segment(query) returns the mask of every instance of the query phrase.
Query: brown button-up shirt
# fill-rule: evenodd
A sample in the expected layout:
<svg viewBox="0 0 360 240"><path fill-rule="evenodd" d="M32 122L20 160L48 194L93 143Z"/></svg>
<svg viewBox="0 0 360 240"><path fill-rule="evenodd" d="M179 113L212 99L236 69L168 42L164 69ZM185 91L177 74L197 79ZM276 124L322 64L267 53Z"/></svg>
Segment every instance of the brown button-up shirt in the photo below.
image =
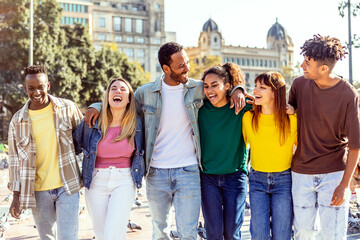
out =
<svg viewBox="0 0 360 240"><path fill-rule="evenodd" d="M31 208L36 206L34 191L34 187L36 171L36 146L33 136L31 123L28 112L28 108L30 100L28 100L24 106L12 117L9 128L8 140L9 150L9 180L8 187L10 191L20 191L20 203L22 208ZM66 193L70 195L79 191L82 186L81 180L80 169L76 158L73 144L72 133L83 118L83 115L75 103L69 100L58 98L48 95L53 105L53 111L55 128L59 151L59 169L62 182Z"/></svg>

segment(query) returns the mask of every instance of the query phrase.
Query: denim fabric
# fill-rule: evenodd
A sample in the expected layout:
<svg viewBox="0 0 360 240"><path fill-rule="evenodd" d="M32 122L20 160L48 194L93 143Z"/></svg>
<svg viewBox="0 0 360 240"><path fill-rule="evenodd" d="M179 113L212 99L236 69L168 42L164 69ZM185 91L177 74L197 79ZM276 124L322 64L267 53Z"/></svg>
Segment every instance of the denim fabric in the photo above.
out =
<svg viewBox="0 0 360 240"><path fill-rule="evenodd" d="M152 158L160 121L162 106L161 85L162 77L154 82L148 83L143 85L136 90L135 95L137 113L144 119L145 135L145 157L146 171L148 174L150 167L150 162ZM193 138L197 154L198 162L201 158L200 141L200 136L197 119L198 119L198 110L203 104L203 100L205 96L203 90L203 82L189 78L187 82L184 86L184 103L187 114L190 120L193 131Z"/></svg>
<svg viewBox="0 0 360 240"><path fill-rule="evenodd" d="M214 175L201 173L201 189L202 211L205 222L205 227L208 240L241 240L241 233L240 229L243 222L247 191L247 180L246 173L240 170L234 173L223 175Z"/></svg>
<svg viewBox="0 0 360 240"><path fill-rule="evenodd" d="M93 223L93 229L97 240L126 240L126 235L127 225L129 218L132 204L133 204L135 196L135 187L131 176L131 172L130 168L120 168L108 167L110 168L94 169L93 178L90 189L85 189L85 198L89 213Z"/></svg>
<svg viewBox="0 0 360 240"><path fill-rule="evenodd" d="M263 172L255 171L251 167L249 177L249 192L251 212L250 231L252 239L266 240L270 239L277 240L290 240L291 236L293 219L293 207L291 191L292 182L291 175L291 170L289 169L282 172Z"/></svg>
<svg viewBox="0 0 360 240"><path fill-rule="evenodd" d="M292 172L292 192L294 204L294 217L295 239L302 240L306 240L315 239L317 225L315 219L319 218L321 228L320 231L321 239L332 240L346 239L347 225L349 205L349 198L350 196L349 191L346 196L346 201L340 206L330 206L331 199L334 191L341 181L344 173L344 171L339 171L331 173L311 175Z"/></svg>
<svg viewBox="0 0 360 240"><path fill-rule="evenodd" d="M78 192L68 196L65 192L63 187L46 191L35 191L36 207L31 209L32 211L36 227L38 231L41 240L78 240L78 222L79 200L79 194Z"/></svg>
<svg viewBox="0 0 360 240"><path fill-rule="evenodd" d="M146 179L146 192L149 203L153 226L153 240L166 239L170 239L169 234L170 230L169 213L171 205L174 204L175 212L176 227L179 234L180 240L193 240L197 239L197 227L200 210L201 195L200 186L200 178L198 164L185 167L168 169L150 168L148 176Z"/></svg>
<svg viewBox="0 0 360 240"><path fill-rule="evenodd" d="M75 147L76 154L83 152L82 177L84 186L89 189L92 181L92 174L94 170L95 166L95 162L97 153L97 146L102 136L102 134L97 122L91 129L82 121L73 134L73 138ZM135 140L135 151L132 160L132 176L135 184L137 188L141 188L142 184L142 178L144 175L145 168L144 164L143 135L143 127L141 118L137 117L137 122Z"/></svg>

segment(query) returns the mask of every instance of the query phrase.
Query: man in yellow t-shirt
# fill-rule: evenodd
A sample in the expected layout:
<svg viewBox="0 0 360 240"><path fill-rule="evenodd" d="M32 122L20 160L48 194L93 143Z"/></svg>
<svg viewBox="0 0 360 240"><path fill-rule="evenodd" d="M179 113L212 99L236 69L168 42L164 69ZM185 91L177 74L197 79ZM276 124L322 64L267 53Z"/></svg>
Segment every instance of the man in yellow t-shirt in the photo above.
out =
<svg viewBox="0 0 360 240"><path fill-rule="evenodd" d="M14 197L9 211L13 217L18 218L22 209L31 208L33 213L35 223L41 239L56 239L71 240L78 240L78 226L79 192L81 186L80 169L76 160L72 137L72 132L80 122L83 116L78 107L71 101L54 97L48 94L50 86L48 79L46 67L38 64L25 68L25 89L29 98L25 105L12 118L9 129L9 180L8 187L13 193Z"/></svg>

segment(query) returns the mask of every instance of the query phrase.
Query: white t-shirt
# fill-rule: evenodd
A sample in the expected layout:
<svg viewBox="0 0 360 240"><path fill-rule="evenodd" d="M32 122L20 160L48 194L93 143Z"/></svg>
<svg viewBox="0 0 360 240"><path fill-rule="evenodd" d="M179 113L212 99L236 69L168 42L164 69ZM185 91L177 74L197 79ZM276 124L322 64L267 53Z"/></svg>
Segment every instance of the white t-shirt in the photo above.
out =
<svg viewBox="0 0 360 240"><path fill-rule="evenodd" d="M193 140L193 132L190 120L187 114L184 103L184 85L180 84L176 86L169 86L162 81L162 87L161 91L162 95L162 109L158 133L155 144L153 155L150 166L157 168L177 168L197 164L197 160L195 146Z"/></svg>

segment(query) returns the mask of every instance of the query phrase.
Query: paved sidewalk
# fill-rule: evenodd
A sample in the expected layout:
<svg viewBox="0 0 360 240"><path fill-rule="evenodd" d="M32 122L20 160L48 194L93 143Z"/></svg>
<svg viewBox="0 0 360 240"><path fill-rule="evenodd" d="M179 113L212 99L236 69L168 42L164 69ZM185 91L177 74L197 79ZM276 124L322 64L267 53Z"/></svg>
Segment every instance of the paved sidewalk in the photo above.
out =
<svg viewBox="0 0 360 240"><path fill-rule="evenodd" d="M151 240L152 229L151 224L151 218L147 201L145 195L145 188L142 188L140 192L143 195L138 199L142 206L138 207L134 204L132 210L130 218L132 222L134 222L141 226L142 230L132 231L128 230L127 235L127 240ZM10 218L10 223L11 225L5 236L7 240L37 240L39 239L37 231L34 227L34 223L30 211L19 221L13 218ZM8 190L6 186L8 179L8 170L0 170L0 217L4 213L8 211L11 201L7 202L3 201L10 192ZM92 224L87 211L83 211L85 212L79 216L79 240L88 240L93 239ZM249 212L245 212L245 218L242 229L242 240L251 240L249 229L250 221ZM347 237L348 240L353 240L360 239L360 233ZM80 195L80 209L85 206L84 196ZM174 212L172 209L172 229L176 229L174 217ZM199 221L203 222L202 216Z"/></svg>

